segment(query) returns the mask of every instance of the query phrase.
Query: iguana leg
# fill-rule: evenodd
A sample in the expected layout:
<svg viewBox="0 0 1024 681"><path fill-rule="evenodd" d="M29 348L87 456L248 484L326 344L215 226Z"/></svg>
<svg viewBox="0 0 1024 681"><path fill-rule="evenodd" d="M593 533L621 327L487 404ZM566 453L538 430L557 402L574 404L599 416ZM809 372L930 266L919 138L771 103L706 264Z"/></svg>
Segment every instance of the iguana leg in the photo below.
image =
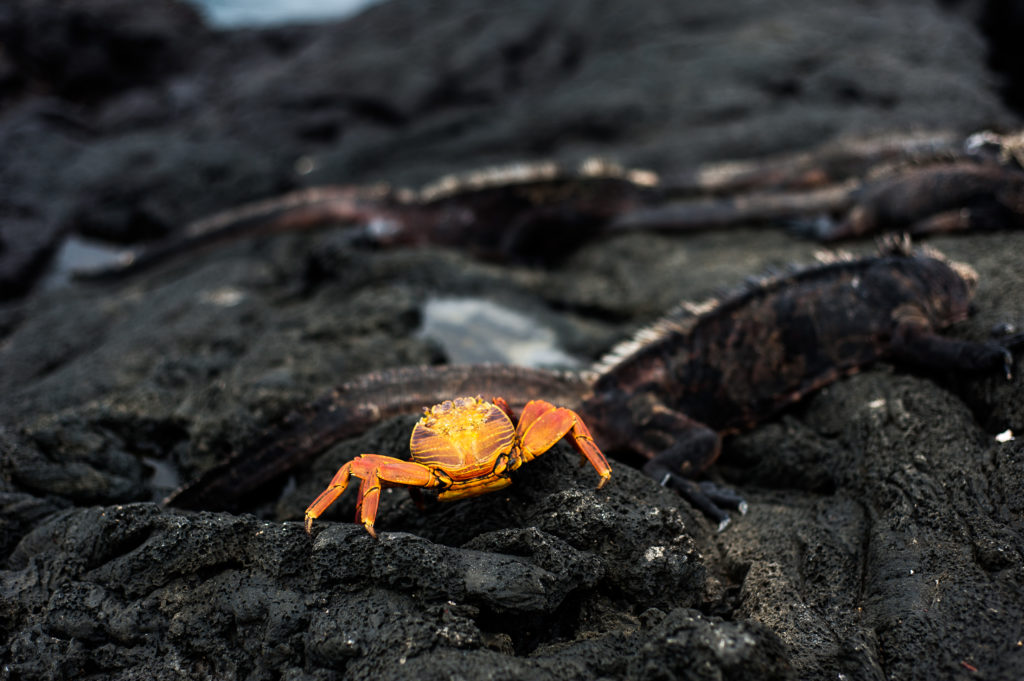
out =
<svg viewBox="0 0 1024 681"><path fill-rule="evenodd" d="M932 370L956 370L974 372L1001 370L1008 381L1013 376L1013 357L1007 346L1012 347L1020 343L1013 338L1003 344L991 342L984 343L960 340L941 336L927 329L915 325L896 329L891 346L891 353L894 360Z"/></svg>
<svg viewBox="0 0 1024 681"><path fill-rule="evenodd" d="M644 421L644 435L647 442L635 442L634 447L640 451L647 451L652 457L643 468L644 472L662 485L674 489L693 506L713 520L722 531L731 521L726 509L733 509L745 514L747 506L745 501L734 492L722 489L709 482L696 482L690 478L708 468L717 458L721 450L721 438L718 433L705 425L658 404L653 404L649 416ZM652 451L652 442L654 447L663 446L659 451Z"/></svg>
<svg viewBox="0 0 1024 681"><path fill-rule="evenodd" d="M661 484L674 490L692 506L699 510L716 523L718 532L724 530L732 521L726 509L734 509L744 516L747 511L747 502L734 491L721 487L710 481L697 482L661 467L655 461L651 461L644 468L645 473L653 477L660 476Z"/></svg>

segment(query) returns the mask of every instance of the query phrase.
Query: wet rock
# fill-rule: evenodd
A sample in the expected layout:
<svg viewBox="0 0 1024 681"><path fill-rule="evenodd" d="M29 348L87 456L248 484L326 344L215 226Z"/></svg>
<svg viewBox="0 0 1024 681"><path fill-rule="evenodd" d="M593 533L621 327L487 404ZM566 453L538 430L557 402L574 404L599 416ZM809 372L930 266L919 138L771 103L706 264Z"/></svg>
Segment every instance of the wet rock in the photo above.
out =
<svg viewBox="0 0 1024 681"><path fill-rule="evenodd" d="M71 202L71 190L62 181L61 169L66 161L81 151L83 144L81 131L72 129L46 116L54 106L52 102L44 101L15 107L3 111L0 117L0 146L5 150L0 165L0 240L0 301L24 295L44 268L47 259L67 227L65 219Z"/></svg>
<svg viewBox="0 0 1024 681"><path fill-rule="evenodd" d="M188 221L215 211L226 202L240 203L276 193L287 187L276 160L259 149L213 135L194 134L171 129L123 135L94 142L64 169L67 184L78 189L68 220L81 235L116 243L130 243L166 236Z"/></svg>
<svg viewBox="0 0 1024 681"><path fill-rule="evenodd" d="M313 548L313 576L318 584L328 586L337 583L370 583L436 600L468 602L495 614L551 613L562 603L568 591L578 585L571 575L557 573L516 557L499 552L448 548L416 537L388 533L375 542L359 525L337 526L320 533ZM591 586L596 577L590 576Z"/></svg>
<svg viewBox="0 0 1024 681"><path fill-rule="evenodd" d="M649 679L682 678L698 678L699 670L712 668L719 677L725 679L757 678L762 679L782 679L795 678L783 657L783 645L766 629L747 623L723 623L703 616L693 611L673 610L660 621L650 634L652 641L644 645L630 663L627 673L628 678Z"/></svg>
<svg viewBox="0 0 1024 681"><path fill-rule="evenodd" d="M537 632L552 628L546 616L564 610L565 589L591 594L600 576L589 559L535 528L491 534L475 542L482 549L445 547L408 534L390 533L377 542L356 525L333 525L309 539L299 523L268 523L249 518L207 514L183 516L144 504L75 510L54 516L24 538L2 574L3 622L14 626L8 670L30 678L61 669L86 669L103 664L127 674L170 670L153 659L152 645L160 640L163 658L184 673L264 676L274 669L293 668L320 677L331 669L353 677L399 674L406 667L433 679L452 669L502 668L517 678L567 674L571 679L634 670L630 677L650 678L656 669L714 665L728 673L739 665L763 674L757 678L779 678L778 643L766 629L705 618L693 610L650 611L641 618L604 618L600 627L575 643L537 646ZM57 658L37 657L68 638L77 642ZM528 657L509 656L509 645L526 653ZM681 662L677 651L688 650Z"/></svg>
<svg viewBox="0 0 1024 681"><path fill-rule="evenodd" d="M466 167L547 156L570 160L597 153L661 171L678 171L704 161L752 157L816 146L828 139L891 131L941 129L964 133L986 126L1013 126L1017 120L999 100L981 34L964 17L946 13L929 0L879 3L869 14L858 4L691 3L669 9L654 1L635 7L626 19L618 7L571 1L554 6L538 1L485 10L466 0L384 2L345 22L214 34L203 27L191 6L167 0L138 13L124 0L79 4L57 0L18 0L0 12L0 38L6 47L0 70L0 132L18 107L43 92L49 100L49 118L84 135L79 148L44 155L61 161L60 173L37 167L39 154L17 149L0 159L0 176L26 164L29 190L4 222L0 236L12 245L0 260L0 281L21 282L36 277L64 231L74 230L118 241L153 239L204 214L301 185L379 181L417 184ZM54 193L48 186L68 166L68 190ZM55 196L71 205L53 212Z"/></svg>
<svg viewBox="0 0 1024 681"><path fill-rule="evenodd" d="M206 30L197 13L190 5L172 0L155 1L143 13L129 0L104 0L79 3L62 0L13 0L0 15L0 41L5 45L5 53L19 71L24 85L43 89L71 100L94 100L135 85L152 84L192 64L196 45L206 38Z"/></svg>
<svg viewBox="0 0 1024 681"><path fill-rule="evenodd" d="M3 409L12 423L3 468L9 517L1 618L17 673L30 678L105 666L129 676L180 667L189 673L260 677L272 668L297 676L399 677L413 665L429 677L486 668L517 678L656 677L682 660L721 671L746 667L757 678L843 674L882 678L890 668L923 678L968 664L1003 672L1013 668L1013 648L999 637L1022 612L1014 588L1021 556L1019 447L983 431L985 400L1018 399L1019 383L999 381L969 410L948 386L881 367L833 385L779 420L729 442L719 471L751 501L751 512L719 535L687 505L620 461L607 487L597 492L595 473L564 443L520 469L506 491L417 511L403 489L385 491L378 520L379 542L353 523L354 489L315 524L313 540L300 527L303 509L342 463L365 451L404 456L415 416L395 418L327 452L278 498L273 490L249 500L254 515L171 514L149 504L113 505L122 500L156 497L149 459L187 472L210 463L293 405L348 375L433 352L415 337L425 290L469 288L478 296L518 286L548 291L566 274L478 264L459 254L425 251L367 253L337 260L340 270L301 296L295 293L311 255L326 242L285 238L268 248L244 247L163 269L126 287L48 293L30 301L4 349L4 371L20 386ZM646 284L651 296L702 294L710 282L687 272L673 278L682 248L721 257L708 270L737 282L799 244L783 234L746 231L739 254L721 246L721 234L657 240L657 247L639 249L639 234L588 248L572 266L577 290L606 287L625 271L637 287L608 306L617 311ZM1023 237L1010 233L945 240L939 245L981 271L978 315L957 332L985 335L998 315L1015 315L1019 276L1003 262ZM76 318L86 331L59 353L40 339L69 336ZM622 253L641 250L645 258L623 261ZM977 613L979 600L996 610Z"/></svg>
<svg viewBox="0 0 1024 681"><path fill-rule="evenodd" d="M1009 472L1016 455L1013 443L1000 444L982 434L969 411L957 399L929 381L879 370L836 384L814 398L802 423L813 438L830 443L810 451L831 466L837 492L809 496L801 492L801 478L790 457L792 429L769 428L743 438L746 454L768 458L765 467L777 466L780 478L791 470L794 490L766 494L751 512L779 518L760 525L743 524L725 538L725 556L745 572L740 611L767 625L794 648L794 665L802 676L840 674L880 679L895 668L906 678L924 678L957 670L962 662L988 670L997 678L1009 678L1014 661L1000 634L1024 613L1016 588L1018 558L1024 548L1020 523L1006 515L1016 491L1004 498L1006 478L1020 479L1019 471ZM990 603L984 614L968 603ZM768 554L755 547L774 546Z"/></svg>
<svg viewBox="0 0 1024 681"><path fill-rule="evenodd" d="M506 301L552 330L559 345L584 364L682 299L700 299L772 267L811 260L814 246L771 229L688 236L625 234L585 244L553 270L477 261L455 250L364 250L339 231L258 239L192 255L123 283L37 291L2 310L0 322L0 647L11 678L409 678L495 677L528 679L661 678L948 678L974 667L987 678L1015 678L1018 662L1024 495L1020 378L915 376L881 365L833 385L752 432L730 439L711 476L740 490L752 507L721 534L677 497L620 460L605 488L564 442L517 471L512 487L478 498L417 509L403 489L384 490L375 540L353 522L356 490L351 490L305 534L302 512L342 463L365 451L404 457L415 416L390 419L244 500L239 515L170 512L154 504L173 483L212 466L297 405L366 370L445 361L444 349L420 334L423 306L437 296ZM1 272L32 271L61 233L84 226L113 240L169 230L194 215L297 183L387 178L415 182L463 166L540 154L570 157L596 151L659 167L798 148L869 129L937 126L962 131L1013 120L993 94L979 37L967 23L927 2L776 5L764 3L612 6L536 3L489 9L446 0L384 4L346 24L226 34L195 56L208 70L194 76L188 54L172 74L143 78L151 63L98 89L103 101L22 98L26 81L60 84L72 65L48 60L48 70L25 72L24 52L0 56L0 87L16 96L0 105ZM936 238L930 243L979 270L974 316L949 333L980 341L998 324L1024 321L1023 234L1007 232ZM291 164L304 154L313 172L299 177ZM0 9L0 27L13 20L9 3Z"/></svg>
<svg viewBox="0 0 1024 681"><path fill-rule="evenodd" d="M50 500L45 499L26 493L6 491L0 491L0 550L0 556L6 557L10 554L21 539L26 534L48 516L56 512L61 505Z"/></svg>

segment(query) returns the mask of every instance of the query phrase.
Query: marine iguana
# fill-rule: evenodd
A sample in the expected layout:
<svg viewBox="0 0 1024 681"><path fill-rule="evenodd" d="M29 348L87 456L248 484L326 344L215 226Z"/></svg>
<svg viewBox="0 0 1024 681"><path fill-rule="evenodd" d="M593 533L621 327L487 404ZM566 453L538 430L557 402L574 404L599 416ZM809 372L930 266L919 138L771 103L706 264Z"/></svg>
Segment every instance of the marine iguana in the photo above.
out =
<svg viewBox="0 0 1024 681"><path fill-rule="evenodd" d="M179 255L237 239L279 233L309 230L330 225L353 225L348 234L353 242L378 247L427 244L462 248L479 257L549 263L590 238L613 217L638 206L659 202L658 177L650 171L627 168L600 158L589 158L576 165L546 161L513 163L444 176L417 189L397 188L382 184L310 187L261 201L244 204L189 223L179 234L123 254L114 265L74 272L77 279L102 280L122 278Z"/></svg>
<svg viewBox="0 0 1024 681"><path fill-rule="evenodd" d="M920 368L978 372L1001 371L1009 380L1014 360L1008 348L1024 343L1024 336L1015 336L1002 344L965 341L939 336L938 331L966 318L977 275L966 265L948 262L936 252L910 253L908 242L895 243L877 257L843 258L758 281L732 296L698 305L684 304L609 353L592 371L578 374L499 366L414 367L376 373L346 384L293 413L256 442L167 498L167 504L191 508L230 508L247 493L316 456L331 445L393 415L414 412L439 401L461 395L502 395L515 406L539 397L574 408L588 424L601 448L612 455L628 453L646 458L645 472L662 484L674 488L722 527L730 521L726 508L744 509L742 500L732 493L696 483L691 478L708 468L720 453L722 436L750 428L825 385L881 359Z"/></svg>
<svg viewBox="0 0 1024 681"><path fill-rule="evenodd" d="M418 189L398 189L385 184L313 187L232 208L187 224L180 234L125 253L115 265L75 272L79 279L119 279L179 255L224 242L261 235L308 230L331 225L350 225L345 237L356 243L380 247L429 244L463 249L479 257L549 265L596 237L621 231L652 230L683 232L748 224L787 224L805 236L829 242L897 228L919 234L969 229L1024 225L1024 174L1021 170L1024 142L1013 136L978 133L961 142L947 135L901 136L827 144L811 152L755 161L714 163L661 176L648 170L632 169L595 157L576 165L545 161L496 166L443 177Z"/></svg>

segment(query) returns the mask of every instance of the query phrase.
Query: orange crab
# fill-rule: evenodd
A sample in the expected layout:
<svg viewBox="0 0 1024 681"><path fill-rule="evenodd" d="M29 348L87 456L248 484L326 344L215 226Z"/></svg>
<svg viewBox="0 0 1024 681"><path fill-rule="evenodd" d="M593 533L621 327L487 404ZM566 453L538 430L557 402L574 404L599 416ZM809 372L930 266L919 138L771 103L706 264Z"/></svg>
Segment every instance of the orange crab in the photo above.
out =
<svg viewBox="0 0 1024 681"><path fill-rule="evenodd" d="M411 461L373 454L362 454L340 468L329 485L305 511L305 528L310 533L313 522L344 492L352 475L361 479L355 519L375 538L374 525L382 487L437 488L439 501L448 501L480 495L511 485L508 474L548 450L567 434L583 460L589 461L601 476L600 489L611 476L611 468L578 414L541 400L527 402L515 426L512 411L504 399L498 397L489 402L478 396L448 400L424 410L424 415L413 429L410 442Z"/></svg>

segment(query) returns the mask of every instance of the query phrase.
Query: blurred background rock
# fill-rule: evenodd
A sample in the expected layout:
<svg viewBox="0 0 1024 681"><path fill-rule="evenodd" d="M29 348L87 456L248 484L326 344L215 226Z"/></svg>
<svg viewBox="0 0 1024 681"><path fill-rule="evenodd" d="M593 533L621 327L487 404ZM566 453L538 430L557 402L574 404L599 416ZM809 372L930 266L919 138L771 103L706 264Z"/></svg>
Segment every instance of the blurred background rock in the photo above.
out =
<svg viewBox="0 0 1024 681"><path fill-rule="evenodd" d="M1011 1L795 2L635 2L531 1L497 5L461 0L398 0L369 6L343 20L326 17L361 9L366 2L331 3L209 2L106 0L7 0L0 16L0 299L23 295L45 269L67 234L124 244L161 237L210 212L301 186L332 182L423 182L449 171L496 162L550 157L576 159L594 152L664 172L711 160L746 158L816 145L838 137L937 129L966 133L985 127L1010 128L1020 121L1020 9Z"/></svg>

